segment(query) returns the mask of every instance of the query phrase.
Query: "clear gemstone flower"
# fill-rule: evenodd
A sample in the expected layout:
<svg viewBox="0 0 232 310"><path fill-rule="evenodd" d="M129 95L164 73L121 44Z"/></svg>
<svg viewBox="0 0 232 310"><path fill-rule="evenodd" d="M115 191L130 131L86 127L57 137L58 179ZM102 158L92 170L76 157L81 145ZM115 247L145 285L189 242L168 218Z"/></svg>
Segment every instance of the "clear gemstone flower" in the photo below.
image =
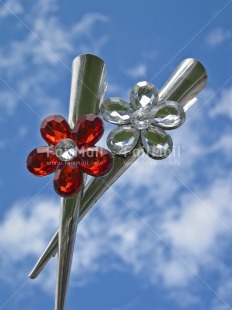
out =
<svg viewBox="0 0 232 310"><path fill-rule="evenodd" d="M119 98L109 98L101 105L101 112L104 119L110 123L119 125L119 127L111 131L107 139L107 144L112 153L119 155L125 155L130 153L140 143L148 155L153 158L160 159L166 158L171 153L173 145L172 138L165 130L175 129L181 126L185 120L185 113L182 106L178 102L168 101L159 102L158 91L154 85L148 82L144 81L138 83L132 88L129 103Z"/></svg>

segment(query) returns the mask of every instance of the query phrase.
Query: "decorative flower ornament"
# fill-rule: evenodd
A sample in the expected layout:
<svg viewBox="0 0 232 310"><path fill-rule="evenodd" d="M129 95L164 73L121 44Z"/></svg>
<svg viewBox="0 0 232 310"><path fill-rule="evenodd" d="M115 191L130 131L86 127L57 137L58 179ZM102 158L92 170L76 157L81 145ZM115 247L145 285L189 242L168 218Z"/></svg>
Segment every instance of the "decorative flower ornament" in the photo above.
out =
<svg viewBox="0 0 232 310"><path fill-rule="evenodd" d="M185 122L185 113L182 106L178 103L173 101L167 101L159 102L158 97L158 91L154 85L146 81L137 83L131 90L130 103L127 102L119 98L111 98L105 101L101 107L101 112L104 119L110 123L119 125L119 127L111 131L107 139L107 144L112 153L119 155L125 155L131 152L136 146L140 142L146 153L151 157L157 159L162 159L166 157L171 153L173 144L172 139L169 134L166 133L164 129L168 130L180 127Z"/></svg>
<svg viewBox="0 0 232 310"><path fill-rule="evenodd" d="M63 117L58 115L50 116L44 119L40 128L41 134L44 139L50 146L45 146L36 148L28 155L27 162L27 167L30 172L37 176L45 176L55 171L54 182L54 187L59 196L68 197L77 193L80 189L83 182L83 172L93 176L97 176L102 175L108 172L112 163L112 156L108 151L100 147L93 146L102 137L104 130L104 126L102 120L98 117L94 115L88 114L79 119L72 130L67 122Z"/></svg>

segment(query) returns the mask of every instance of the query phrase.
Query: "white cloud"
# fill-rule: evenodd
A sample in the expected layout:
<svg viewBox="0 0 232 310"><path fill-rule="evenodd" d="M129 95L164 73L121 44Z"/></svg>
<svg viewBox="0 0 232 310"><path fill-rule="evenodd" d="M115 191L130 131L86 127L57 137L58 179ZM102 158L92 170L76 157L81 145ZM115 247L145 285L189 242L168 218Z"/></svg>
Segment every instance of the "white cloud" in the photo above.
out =
<svg viewBox="0 0 232 310"><path fill-rule="evenodd" d="M109 22L109 19L105 16L101 14L97 13L89 13L85 15L84 15L82 19L79 23L74 26L72 31L73 33L73 35L82 36L86 36L92 37L93 35L93 29L95 25L97 22L101 22L104 23Z"/></svg>
<svg viewBox="0 0 232 310"><path fill-rule="evenodd" d="M224 89L221 91L219 98L216 99L214 105L214 106L210 111L210 116L215 117L219 117L222 115L228 117L232 119L232 87Z"/></svg>
<svg viewBox="0 0 232 310"><path fill-rule="evenodd" d="M12 17L12 14L18 15L24 12L22 5L18 2L20 1L14 0L8 0L1 3L0 12L0 17L2 18L6 18L10 16Z"/></svg>
<svg viewBox="0 0 232 310"><path fill-rule="evenodd" d="M194 257L199 264L204 263L204 260L215 251L214 246L218 238L222 235L230 235L232 232L231 222L232 218L232 211L228 202L232 199L232 195L230 189L231 185L229 181L230 179L230 175L224 180L216 181L206 190L202 193L198 192L197 196L190 193L181 197L181 204L164 224L164 231L171 240L171 242L175 248L183 252L187 251L189 256Z"/></svg>
<svg viewBox="0 0 232 310"><path fill-rule="evenodd" d="M40 14L43 15L48 14L57 10L58 7L57 0L40 0L36 2L32 8L34 13Z"/></svg>
<svg viewBox="0 0 232 310"><path fill-rule="evenodd" d="M134 79L144 78L142 77L146 76L147 70L147 66L144 64L139 64L134 67L132 68L125 68L124 71L126 74L128 76Z"/></svg>
<svg viewBox="0 0 232 310"><path fill-rule="evenodd" d="M225 310L230 309L229 307L231 306L232 302L231 289L232 291L232 279L230 270L225 269L224 272L224 274L217 290L217 294L221 297L221 299L225 301L226 303L222 304L222 302L216 298L213 299L212 304L212 310Z"/></svg>
<svg viewBox="0 0 232 310"><path fill-rule="evenodd" d="M214 47L220 45L225 42L231 39L232 37L232 33L231 31L220 28L216 28L209 34L206 40L207 44Z"/></svg>
<svg viewBox="0 0 232 310"><path fill-rule="evenodd" d="M194 296L185 290L176 290L178 291L173 291L170 295L171 299L172 299L177 302L180 306L180 308L187 309L191 306L195 305L195 309L200 309L202 304L201 298L198 296Z"/></svg>
<svg viewBox="0 0 232 310"><path fill-rule="evenodd" d="M215 144L208 148L208 152L213 152L211 153L219 152L219 154L223 154L227 160L231 160L232 148L232 135L227 133L223 133L219 140L215 141Z"/></svg>
<svg viewBox="0 0 232 310"><path fill-rule="evenodd" d="M41 199L32 201L28 207L27 201L17 202L6 214L0 225L0 247L3 252L0 256L2 260L12 263L23 260L30 255L39 255L46 243L46 238L48 238L51 232L57 227L59 211L59 203L51 199L43 198Z"/></svg>
<svg viewBox="0 0 232 310"><path fill-rule="evenodd" d="M58 2L54 0L47 1L41 0L29 5L22 16L22 20L19 20L10 13L7 17L11 16L13 21L13 26L20 34L21 39L13 38L5 45L0 50L0 58L1 76L11 86L13 81L13 87L19 95L11 94L11 100L3 101L2 96L0 105L5 107L9 113L13 113L16 109L21 96L31 105L42 105L42 112L44 104L53 112L59 110L61 103L60 99L52 97L50 95L52 89L57 86L59 80L59 71L62 77L64 69L71 73L71 65L72 59L68 59L73 55L73 51L76 51L76 55L86 52L99 53L107 40L107 36L95 35L95 28L98 23L104 23L108 22L108 18L103 15L96 13L91 13L84 15L82 19L68 26L63 26L56 13ZM5 86L4 92L10 97L12 90Z"/></svg>
<svg viewBox="0 0 232 310"><path fill-rule="evenodd" d="M94 36L94 28L98 22L104 23L108 21L107 17L101 14L93 13L84 15L80 21L68 27L63 26L63 25L57 17L55 13L57 5L57 1L47 1L40 0L28 9L25 17L28 23L22 24L22 30L27 30L27 35L21 40L15 40L7 46L5 48L2 53L1 65L7 67L11 66L18 70L15 64L20 65L26 68L28 65L28 60L37 65L46 64L53 65L59 63L66 66L65 63L67 56L72 53L75 48L78 53L83 43L88 45L91 50L96 42L98 47L98 41L102 39ZM89 36L91 40L85 41ZM14 61L12 65L12 60Z"/></svg>
<svg viewBox="0 0 232 310"><path fill-rule="evenodd" d="M6 214L0 223L0 260L1 270L0 277L4 282L19 281L26 278L30 268L28 262L30 258L39 256L45 247L51 235L58 225L59 207L59 203L51 198L41 197L40 198L29 201L31 202L25 201L16 202ZM47 268L47 274L51 273L51 269ZM46 282L48 284L53 285L54 283Z"/></svg>

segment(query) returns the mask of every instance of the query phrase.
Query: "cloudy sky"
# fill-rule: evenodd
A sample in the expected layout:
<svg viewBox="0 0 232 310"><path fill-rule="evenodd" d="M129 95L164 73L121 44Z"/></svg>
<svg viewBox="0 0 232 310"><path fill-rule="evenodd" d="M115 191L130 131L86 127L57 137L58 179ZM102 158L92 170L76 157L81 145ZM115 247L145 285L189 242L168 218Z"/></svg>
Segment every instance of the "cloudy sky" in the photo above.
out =
<svg viewBox="0 0 232 310"><path fill-rule="evenodd" d="M187 114L187 120L184 126L171 133L177 152L165 160L156 162L145 155L129 169L101 199L79 225L74 257L67 309L96 310L164 310L175 309L225 310L232 309L232 207L231 160L232 78L231 74L232 32L231 21L232 1L224 0L219 1L151 0L88 1L26 0L0 0L0 122L1 126L0 137L1 170L0 177L0 309L19 309L28 310L54 309L54 299L56 258L52 260L37 280L29 280L27 275L58 226L60 199L53 190L52 177L37 178L28 173L25 167L26 155L34 148L44 144L39 132L40 123L45 116L56 114L67 116L69 97L72 60L81 53L93 53L101 57L107 63L107 81L109 85L106 97L115 96L128 100L130 88L138 81L148 80L160 88L180 61L189 57L194 57L203 63L209 75L209 81L197 104Z"/></svg>

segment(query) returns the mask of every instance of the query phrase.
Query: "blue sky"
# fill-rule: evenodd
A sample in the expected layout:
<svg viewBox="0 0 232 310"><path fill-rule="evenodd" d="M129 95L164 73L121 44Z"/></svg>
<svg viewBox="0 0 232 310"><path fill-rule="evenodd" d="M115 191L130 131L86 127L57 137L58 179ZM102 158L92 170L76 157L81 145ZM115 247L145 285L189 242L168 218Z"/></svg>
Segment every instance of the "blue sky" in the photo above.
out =
<svg viewBox="0 0 232 310"><path fill-rule="evenodd" d="M34 148L44 144L39 132L40 121L47 115L62 114L67 118L72 60L81 53L93 53L103 58L107 65L107 81L109 85L106 97L115 96L128 100L130 88L138 81L149 80L160 88L177 65L184 58L193 57L201 61L207 69L209 80L206 90L200 95L198 103L187 114L188 119L184 126L171 133L175 147L180 149L180 156L156 162L145 155L128 170L96 205L79 226L69 291L67 309L134 310L196 309L219 310L232 309L232 256L231 159L232 79L231 72L232 32L231 23L232 1L225 0L217 1L152 0L138 1L73 1L39 0L35 2L16 0L0 1L0 122L1 126L0 139L1 163L0 186L1 193L0 224L0 309L52 309L54 302L56 258L52 260L37 280L28 280L27 275L58 226L60 201L53 190L52 177L37 178L28 173L25 167L26 155Z"/></svg>

